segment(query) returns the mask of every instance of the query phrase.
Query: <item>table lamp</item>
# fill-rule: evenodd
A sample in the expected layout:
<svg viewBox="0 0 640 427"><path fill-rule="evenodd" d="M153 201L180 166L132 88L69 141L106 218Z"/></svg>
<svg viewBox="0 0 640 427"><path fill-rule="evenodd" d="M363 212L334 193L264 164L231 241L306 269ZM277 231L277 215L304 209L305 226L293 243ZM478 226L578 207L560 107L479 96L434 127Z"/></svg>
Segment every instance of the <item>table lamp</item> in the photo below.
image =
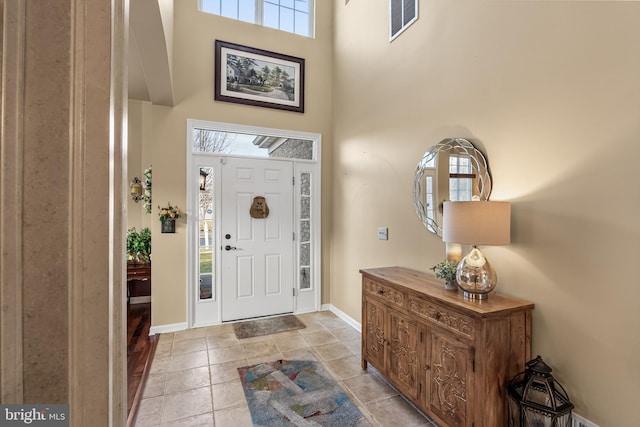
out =
<svg viewBox="0 0 640 427"><path fill-rule="evenodd" d="M495 201L465 201L463 202L444 202L442 241L450 243L454 242L473 245L472 249L462 260L457 267L456 276L457 285L464 291L464 298L485 300L497 284L497 276L493 268L482 252L478 249L477 245L506 245L510 243L510 203Z"/></svg>

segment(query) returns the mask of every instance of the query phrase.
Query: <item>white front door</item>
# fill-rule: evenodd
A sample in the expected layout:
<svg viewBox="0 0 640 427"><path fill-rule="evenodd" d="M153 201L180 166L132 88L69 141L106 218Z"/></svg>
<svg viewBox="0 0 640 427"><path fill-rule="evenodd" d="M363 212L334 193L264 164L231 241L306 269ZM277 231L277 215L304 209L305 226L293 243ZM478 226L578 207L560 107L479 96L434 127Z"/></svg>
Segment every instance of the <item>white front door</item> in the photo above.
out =
<svg viewBox="0 0 640 427"><path fill-rule="evenodd" d="M235 158L226 158L222 166L221 237L221 290L222 321L226 321L293 312L294 272L293 163L288 161ZM264 197L268 210L267 218L253 218L250 211L256 197Z"/></svg>

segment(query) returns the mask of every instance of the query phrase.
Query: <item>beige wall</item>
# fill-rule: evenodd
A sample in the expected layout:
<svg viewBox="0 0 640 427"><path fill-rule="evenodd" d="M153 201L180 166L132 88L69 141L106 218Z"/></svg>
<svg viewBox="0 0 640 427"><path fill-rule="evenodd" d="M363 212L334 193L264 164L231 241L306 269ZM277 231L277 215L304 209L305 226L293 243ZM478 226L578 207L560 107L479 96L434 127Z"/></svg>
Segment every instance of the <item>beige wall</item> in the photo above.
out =
<svg viewBox="0 0 640 427"><path fill-rule="evenodd" d="M150 102L132 100L128 100L128 155L127 157L128 169L127 186L136 176L144 183L144 172L151 164L151 144L152 122L152 106ZM151 226L154 211L149 215L144 207L144 201L135 202L127 192L127 229L134 227L139 231L143 228Z"/></svg>
<svg viewBox="0 0 640 427"><path fill-rule="evenodd" d="M152 131L153 195L152 232L153 260L152 325L166 325L186 322L186 220L178 221L176 234L161 234L157 214L157 205L170 201L185 209L186 125L187 118L319 133L323 136L323 158L331 160L331 35L332 2L320 0L316 6L316 39L298 36L197 11L197 0L181 0L175 2L174 19L173 73L174 83L174 107L152 106ZM214 43L216 39L305 58L305 114L213 101L214 56ZM331 199L323 197L323 239L328 242ZM328 160L323 169L323 187L332 187ZM323 276L328 280L328 245L323 246L324 257ZM324 302L328 301L329 281L325 280Z"/></svg>
<svg viewBox="0 0 640 427"><path fill-rule="evenodd" d="M640 193L637 177L640 130L640 4L636 2L518 2L421 0L418 22L392 43L388 42L387 2L334 0L334 129L331 254L331 303L354 318L360 319L360 268L403 264L424 271L444 258L444 244L420 225L412 204L412 172L425 150L445 137L467 137L486 153L494 179L492 199L512 201L512 245L485 249L499 275L498 291L534 302L533 327L533 356L541 354L570 394L578 413L604 427L626 427L637 420L637 401L640 396L640 316L635 296L638 283L634 265L640 253ZM376 240L376 226L389 226L389 241Z"/></svg>

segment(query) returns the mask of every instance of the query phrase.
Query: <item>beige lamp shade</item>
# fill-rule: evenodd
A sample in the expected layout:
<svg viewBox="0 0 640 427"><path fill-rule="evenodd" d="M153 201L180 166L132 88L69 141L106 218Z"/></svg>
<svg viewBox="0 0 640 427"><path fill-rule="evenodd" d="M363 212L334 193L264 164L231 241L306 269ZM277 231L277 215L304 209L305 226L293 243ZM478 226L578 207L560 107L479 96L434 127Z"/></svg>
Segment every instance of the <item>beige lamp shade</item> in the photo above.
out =
<svg viewBox="0 0 640 427"><path fill-rule="evenodd" d="M494 201L466 201L462 202L444 202L443 213L443 228L442 241L476 245L506 245L510 243L510 216L511 206L510 202Z"/></svg>

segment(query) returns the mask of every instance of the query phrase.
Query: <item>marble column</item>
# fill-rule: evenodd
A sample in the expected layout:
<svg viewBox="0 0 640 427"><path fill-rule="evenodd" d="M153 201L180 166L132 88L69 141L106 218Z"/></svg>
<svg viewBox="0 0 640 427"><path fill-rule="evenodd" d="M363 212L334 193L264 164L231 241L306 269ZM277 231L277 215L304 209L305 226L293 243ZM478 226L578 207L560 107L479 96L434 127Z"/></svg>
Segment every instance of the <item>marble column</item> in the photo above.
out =
<svg viewBox="0 0 640 427"><path fill-rule="evenodd" d="M126 416L126 376L124 264L124 199L126 183L126 140L123 129L126 115L126 95L124 90L127 14L127 0L0 0L2 19L2 109L0 197L0 263L0 395L2 403L69 403L71 426L124 425Z"/></svg>

